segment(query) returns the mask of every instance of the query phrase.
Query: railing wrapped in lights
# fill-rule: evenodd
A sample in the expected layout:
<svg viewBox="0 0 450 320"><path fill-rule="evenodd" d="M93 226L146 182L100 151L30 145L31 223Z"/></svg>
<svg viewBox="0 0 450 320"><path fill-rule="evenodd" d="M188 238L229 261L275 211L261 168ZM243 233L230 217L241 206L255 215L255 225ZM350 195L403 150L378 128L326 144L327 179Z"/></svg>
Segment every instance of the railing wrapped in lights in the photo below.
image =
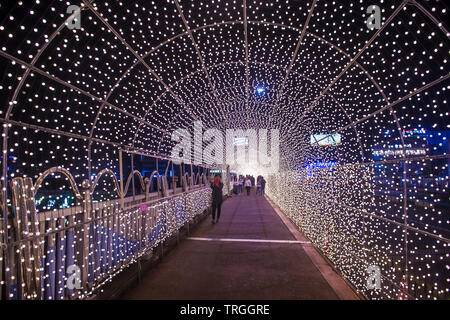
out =
<svg viewBox="0 0 450 320"><path fill-rule="evenodd" d="M101 170L91 186L88 180L84 180L79 190L74 179L68 171L62 168L52 168L42 174L33 186L32 178L16 178L12 180L13 216L9 230L10 238L7 244L2 244L0 259L8 255L6 270L7 278L2 283L6 286L7 299L75 299L86 298L124 269L142 256L150 253L152 249L174 234L184 225L209 208L211 199L211 192L206 175L198 175L195 180L188 178L192 182L183 188L185 192L177 193L177 189L167 190L167 178L157 175L157 192L150 194L150 179L144 179L138 171L132 172L127 180L125 191L120 191L123 186L109 169ZM37 212L35 200L36 193L47 175L58 173L66 176L78 202L75 207L55 211ZM103 175L109 176L113 180L118 199L93 204L92 196L98 183ZM141 195L125 198L133 175L137 175L145 195Z"/></svg>
<svg viewBox="0 0 450 320"><path fill-rule="evenodd" d="M314 168L302 168L270 176L267 185L267 196L286 214L360 294L370 299L449 299L448 274L449 240L448 233L438 233L439 229L429 230L417 227L417 221L405 218L405 208L411 210L424 207L431 208L436 206L413 199L392 198L387 194L379 194L381 189L378 185L373 165L337 165L332 167ZM376 284L373 269L379 267L380 287L368 285ZM388 178L395 180L394 175Z"/></svg>

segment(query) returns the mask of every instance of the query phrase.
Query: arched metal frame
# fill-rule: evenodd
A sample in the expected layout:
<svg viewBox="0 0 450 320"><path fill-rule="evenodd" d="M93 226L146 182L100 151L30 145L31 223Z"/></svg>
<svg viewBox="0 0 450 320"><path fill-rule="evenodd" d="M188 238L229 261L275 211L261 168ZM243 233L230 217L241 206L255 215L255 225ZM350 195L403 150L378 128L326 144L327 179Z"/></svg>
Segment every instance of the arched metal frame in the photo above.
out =
<svg viewBox="0 0 450 320"><path fill-rule="evenodd" d="M329 95L343 113L348 120L357 138L358 142L360 146L361 157L363 160L365 159L363 149L360 140L359 135L355 127L353 122L347 112L332 94ZM302 74L292 71L292 73L300 77L305 79L310 82L315 86L319 88L322 88L317 82L310 78ZM273 64L258 62L249 62L249 64L262 65L268 66L279 69L284 69L279 66ZM203 95L199 96L194 100L187 104L188 106L195 103L211 93L209 91ZM157 153L160 151L160 147L163 140L169 133L167 130L161 137L158 144ZM304 106L303 102L295 98L290 95L285 93L284 95L294 101L300 105ZM192 73L191 73L174 83L176 84L183 81L198 72L202 70L198 70ZM228 65L233 64L240 64L244 63L240 61L238 62L231 62L227 63L215 64L212 67ZM240 88L243 86L235 86L233 87L225 87L218 90L218 91L222 91L227 90L233 88ZM313 116L317 118L327 130L329 133L330 131L324 123L323 125L322 119L313 113ZM134 133L133 143L133 147L139 131L139 129ZM155 100L158 100L167 93L163 93ZM174 118L174 122L180 115L179 113ZM274 104L267 104L268 105L273 107L277 105ZM271 114L269 119L273 119L273 114ZM248 112L245 110L241 111L234 111L237 112ZM260 105L267 105L264 103L260 103ZM360 68L367 73L364 68ZM228 123L228 119L227 121L224 123ZM145 118L148 113L146 113Z"/></svg>
<svg viewBox="0 0 450 320"><path fill-rule="evenodd" d="M85 94L102 102L102 105L98 111L93 125L89 137L78 135L78 138L83 138L89 140L89 146L91 145L93 141L99 141L92 137L101 112L106 105L112 107L118 111L134 118L139 121L141 127L142 123L143 123L163 133L163 135L167 135L167 130L163 130L145 121L145 117L142 119L132 115L120 108L111 104L107 101L116 88L119 87L119 84L131 70L142 62L140 58L136 63L127 70L124 73L112 87L105 99L98 98L72 85L65 83L62 84ZM11 123L14 124L9 118L13 105L18 93L23 85L31 70L36 72L41 71L42 74L55 80L59 80L58 79L47 74L38 68L34 67L34 63L28 64L26 63L1 51L0 50L0 55L14 61L27 67L23 77L15 90L15 94L9 105L4 122L7 124ZM166 44L189 33L188 30L175 36L161 43L142 57L144 59L153 52L154 52ZM380 86L366 70L356 62L354 63L367 75L370 80L376 87L386 101L388 106L390 105L386 96ZM302 33L302 30L297 28L277 23L273 23L262 21L245 21L250 23L277 26L288 29L292 29L301 33ZM228 24L243 23L240 19L236 21L230 21L202 26L190 31L196 31L215 26ZM350 55L331 43L311 33L306 32L330 46L338 50L348 58ZM62 29L65 25L66 21L51 35L49 42L57 36L58 30ZM417 7L429 17L433 17L426 9L421 6ZM447 76L436 80L432 85L435 85L449 78ZM167 94L167 92L173 94L173 92L169 86L165 85L166 91L160 96ZM48 46L47 42L40 51L38 49L38 58ZM88 152L89 171L90 173L91 154L90 147L89 147ZM37 130L45 130L45 127L31 126ZM353 126L361 121L361 118L348 125ZM7 126L4 126L4 136L7 137ZM4 138L4 150L7 150L7 142ZM441 23L438 23L439 28L443 31L445 31ZM431 20L435 23L439 21L434 18ZM58 134L64 135L64 131L59 131ZM185 110L190 110L184 103ZM247 68L250 62L246 60L246 64ZM155 105L158 100L157 98L152 107ZM413 94L419 93L421 91L418 91ZM20 123L20 125L25 125L27 124ZM402 98L402 101L407 98ZM6 179L5 174L3 179ZM198 70L199 72L204 70ZM106 141L100 141L103 143Z"/></svg>
<svg viewBox="0 0 450 320"><path fill-rule="evenodd" d="M156 51L166 44L193 31L197 31L208 28L220 25L240 23L251 23L276 26L297 31L303 34L303 30L293 27L278 23L274 23L263 21L254 21L246 20L246 15L244 21L237 20L211 24L192 29L179 34L163 42L147 53L143 56L138 58L139 61L137 62L127 70L124 73L112 87L105 99L96 97L72 85L70 87L102 102L102 105L97 114L88 139L91 145L93 138L93 133L102 110L107 105L112 107L118 111L134 118L137 118L124 110L112 104L107 101L116 88L119 87L120 83L133 68L142 63L150 69L143 60L151 54L151 53ZM1 51L0 54L1 55L7 58L25 66L26 70L21 78L21 80L16 89L14 95L9 104L8 110L4 119L3 122L8 123L12 122L9 118L17 95L31 71L37 71L40 69L33 66L48 46L51 41L54 40L62 28L67 24L67 19L52 35L42 48L38 51L37 58L33 60L31 64L28 64L23 61ZM97 12L88 1L83 0L99 19L106 24L106 25L119 39L123 40L127 48L131 48L124 40ZM446 30L438 20L422 6L420 4L416 6L427 15L448 37L448 33ZM365 73L387 101L387 98L379 85L362 66L355 61L351 64L355 63ZM305 34L311 35L338 50L347 57L351 56L330 42L311 33L305 31ZM167 130L165 131L151 124L146 122L144 116L143 120L138 118L140 125L144 122L156 130L166 133ZM176 96L170 88L174 86L169 86L162 82L166 90L162 95L169 93ZM443 77L433 84L433 86L447 79L449 77ZM383 26L387 26L391 20L395 17L394 13ZM407 1L403 1L405 2L397 8L396 12L403 8ZM49 77L51 76L43 72L45 76ZM330 88L337 80L328 86ZM250 62L246 59L247 67ZM66 83L61 83L66 86L70 85ZM377 34L381 33L382 29L381 28ZM57 80L56 76L51 79ZM185 107L186 111L191 109ZM412 2L416 5L416 0ZM346 72L341 72L341 76ZM159 77L157 77L158 81L161 81ZM344 71L348 70L349 65ZM5 126L5 130L7 131L7 126ZM155 106L158 99L154 103ZM38 128L41 130L44 128ZM182 105L185 106L184 102ZM353 125L354 123L349 124Z"/></svg>
<svg viewBox="0 0 450 320"><path fill-rule="evenodd" d="M156 188L158 193L162 192L161 191L161 181L162 177L157 170L155 170L151 173L150 178L146 178L145 180L149 179L149 188L151 189L153 185L153 179L154 175L157 175L157 184Z"/></svg>
<svg viewBox="0 0 450 320"><path fill-rule="evenodd" d="M124 190L124 196L128 193L130 185L130 183L134 178L135 174L136 175L138 176L142 192L143 191L145 191L145 184L144 179L141 173L137 170L133 170L133 172L131 172L127 179ZM156 172L154 171L151 176ZM158 175L158 180L159 178L159 173ZM134 186L134 182L133 180L133 184Z"/></svg>
<svg viewBox="0 0 450 320"><path fill-rule="evenodd" d="M41 187L44 180L50 175L57 173L63 174L69 181L71 187L77 199L82 200L82 196L80 192L79 191L74 178L70 172L66 169L57 167L53 168L51 168L42 173L38 178L34 184L34 189L33 191L35 195Z"/></svg>
<svg viewBox="0 0 450 320"><path fill-rule="evenodd" d="M159 81L162 83L166 90L162 95L170 93L179 101L181 100L175 95L170 86L164 83L151 69L143 60L148 56L170 42L178 38L186 35L190 36L197 50L198 56L202 59L196 43L192 33L207 28L228 24L244 24L244 29L246 45L246 58L245 60L247 79L246 87L248 88L248 66L250 62L248 59L248 48L247 25L249 23L278 26L283 28L295 30L300 33L300 38L293 56L293 58L287 69L286 76L283 82L285 82L289 74L292 70L292 65L305 34L311 35L340 51L340 52L349 58L350 55L330 42L306 31L315 6L315 0L308 14L307 22L304 28L300 29L279 23L274 23L263 21L252 21L247 19L247 8L246 1L244 0L244 10L242 20L229 21L201 26L194 29L190 29L183 15L183 13L177 1L175 1L180 15L185 23L187 30L164 41L141 57L130 46L111 25L108 24L95 9L92 5L90 1L83 0L83 2L97 17L101 22L105 24L139 60L123 73L115 84L111 88L105 99L96 97L74 86L67 83L62 84L85 94L102 102L102 104L98 111L88 138L89 142L89 148L88 152L89 164L91 160L91 145L94 140L93 135L95 129L100 115L106 105L110 106L118 111L134 118L137 118L124 110L108 102L108 100L120 83L130 72L134 68L140 64L144 64L155 77ZM0 50L0 55L8 59L16 62L26 67L23 75L15 90L8 107L5 118L1 121L5 123L4 128L3 151L7 153L8 124L15 124L9 118L18 94L25 83L31 71L41 71L45 76L49 77L51 76L35 67L36 62L66 25L70 18L68 18L55 30L49 38L37 52L30 64L28 64ZM404 0L400 5L352 61L327 88L322 93L330 89L337 81L349 68L353 63L363 70L382 95L387 103L388 108L391 108L389 101L380 86L366 70L355 61L370 44L395 17L400 10L408 3L415 5L422 12L449 38L449 34L441 22L437 19L425 8L414 0ZM3 180L7 181L7 164L4 160ZM151 127L166 134L168 133L150 123L145 123ZM437 80L431 85L435 85L447 79L448 75ZM277 101L283 94L283 84L277 96ZM38 130L42 130L46 127L30 126ZM202 71L207 72L206 66L202 62ZM140 127L145 120L145 116L143 119L139 119ZM215 88L210 81L210 83L213 89L213 93L216 97ZM359 123L361 119L349 124L354 127L355 122ZM189 110L183 102L181 105L187 110ZM246 102L248 110L248 89L247 92L247 100ZM155 100L152 107L158 102L159 98ZM55 77L51 77L54 80L60 80ZM408 97L403 97L401 101L405 100ZM58 134L65 134L61 130ZM419 90L413 94L419 93Z"/></svg>

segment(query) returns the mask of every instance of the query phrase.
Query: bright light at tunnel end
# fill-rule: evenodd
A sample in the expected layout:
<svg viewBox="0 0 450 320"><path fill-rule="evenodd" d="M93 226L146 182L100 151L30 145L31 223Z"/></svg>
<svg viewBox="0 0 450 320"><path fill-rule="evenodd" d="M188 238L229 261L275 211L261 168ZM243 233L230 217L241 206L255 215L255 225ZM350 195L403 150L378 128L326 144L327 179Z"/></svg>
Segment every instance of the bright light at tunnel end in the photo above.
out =
<svg viewBox="0 0 450 320"><path fill-rule="evenodd" d="M234 170L243 173L275 174L279 172L280 152L280 129L225 129L225 137L222 130L215 128L211 128L205 131L203 129L203 125L201 121L194 122L194 130L193 134L186 129L181 128L172 132L172 141L177 143L172 149L171 156L171 160L176 164L184 163L189 164L209 166L229 166Z"/></svg>

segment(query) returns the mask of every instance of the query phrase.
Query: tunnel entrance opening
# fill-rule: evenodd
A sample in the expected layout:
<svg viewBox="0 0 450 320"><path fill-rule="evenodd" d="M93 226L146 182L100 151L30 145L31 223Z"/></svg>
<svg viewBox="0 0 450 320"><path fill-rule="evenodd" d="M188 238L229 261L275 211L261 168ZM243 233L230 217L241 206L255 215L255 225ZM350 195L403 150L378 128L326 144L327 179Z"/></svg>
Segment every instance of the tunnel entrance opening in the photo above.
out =
<svg viewBox="0 0 450 320"><path fill-rule="evenodd" d="M2 183L0 233L1 299L58 299L84 297L169 234L210 205L209 178L219 171L228 194L237 175L263 175L267 181L266 193L361 295L370 299L449 299L449 213L450 139L448 98L449 82L449 57L448 6L442 1L408 0L374 6L371 1L354 2L221 0L208 4L192 0L151 3L125 2L105 2L81 0L70 6L64 1L26 3L10 1L0 7L0 59L3 76L0 85L2 136ZM82 289L67 288L68 268L80 271ZM381 287L367 286L373 270L379 270Z"/></svg>

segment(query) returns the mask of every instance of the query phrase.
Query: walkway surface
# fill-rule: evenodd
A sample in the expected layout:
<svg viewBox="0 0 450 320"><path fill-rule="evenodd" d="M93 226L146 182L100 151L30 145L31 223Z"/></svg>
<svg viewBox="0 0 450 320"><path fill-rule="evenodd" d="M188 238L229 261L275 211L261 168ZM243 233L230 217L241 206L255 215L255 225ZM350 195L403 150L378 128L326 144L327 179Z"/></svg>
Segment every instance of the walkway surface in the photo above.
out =
<svg viewBox="0 0 450 320"><path fill-rule="evenodd" d="M141 283L123 296L124 299L179 300L200 300L217 299L250 300L281 299L285 300L302 299L338 299L338 296L304 249L304 243L295 238L266 199L253 193L252 195L235 195L223 203L221 220L213 226L209 217L198 226L188 239L182 240L178 246L168 253L158 265L143 276Z"/></svg>

